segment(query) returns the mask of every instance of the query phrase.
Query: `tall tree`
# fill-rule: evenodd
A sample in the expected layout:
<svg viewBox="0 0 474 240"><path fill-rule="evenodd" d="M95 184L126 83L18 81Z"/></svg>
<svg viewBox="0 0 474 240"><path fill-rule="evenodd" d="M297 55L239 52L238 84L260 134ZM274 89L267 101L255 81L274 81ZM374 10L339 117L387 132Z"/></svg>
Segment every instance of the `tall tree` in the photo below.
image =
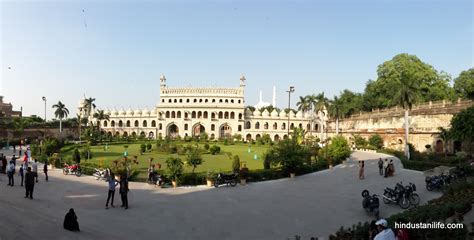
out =
<svg viewBox="0 0 474 240"><path fill-rule="evenodd" d="M474 68L471 68L471 69L461 72L459 76L454 80L454 89L457 95L461 98L474 100Z"/></svg>
<svg viewBox="0 0 474 240"><path fill-rule="evenodd" d="M339 119L344 116L343 105L342 101L336 96L334 96L334 98L330 103L329 107L328 112L330 116L336 119L336 134L339 134Z"/></svg>
<svg viewBox="0 0 474 240"><path fill-rule="evenodd" d="M325 125L326 125L325 119L327 119L326 113L325 110L327 110L328 106L328 100L325 96L324 92L321 93L315 96L316 103L315 106L315 111L317 111L319 116L323 118L321 122L321 135L320 139L322 140L325 139L324 134Z"/></svg>
<svg viewBox="0 0 474 240"><path fill-rule="evenodd" d="M92 117L92 110L96 107L95 103L94 103L96 99L91 97L86 99L85 100L85 106L87 110L88 114L87 118L88 117ZM93 125L92 121L91 120L91 125Z"/></svg>
<svg viewBox="0 0 474 240"><path fill-rule="evenodd" d="M353 114L357 113L361 111L363 107L363 97L361 93L355 93L347 89L345 89L340 93L339 97L339 101L340 101L342 106L343 106L341 109L344 117L347 117Z"/></svg>
<svg viewBox="0 0 474 240"><path fill-rule="evenodd" d="M297 105L299 111L306 112L308 112L310 109L310 104L308 102L308 98L306 95L305 97L301 96L300 95L299 100L296 104L296 107Z"/></svg>
<svg viewBox="0 0 474 240"><path fill-rule="evenodd" d="M97 125L100 131L100 129L101 123L99 123L103 120L109 120L109 115L107 114L105 114L104 110L98 110L97 112L93 114L93 116L97 121Z"/></svg>
<svg viewBox="0 0 474 240"><path fill-rule="evenodd" d="M409 112L414 104L418 98L420 89L419 88L418 81L415 80L417 72L412 69L408 69L405 71L401 71L399 77L398 85L396 89L396 94L394 100L396 102L405 110L405 154L408 159L410 159L409 147L408 145L409 123Z"/></svg>
<svg viewBox="0 0 474 240"><path fill-rule="evenodd" d="M452 118L451 123L451 127L450 131L452 134L453 139L454 139L466 142L472 156L472 144L474 141L474 106L463 110L458 113Z"/></svg>
<svg viewBox="0 0 474 240"><path fill-rule="evenodd" d="M62 133L62 119L68 116L69 112L69 111L61 101L58 101L58 103L53 105L52 108L56 108L55 112L55 116L59 119L60 125L60 133Z"/></svg>
<svg viewBox="0 0 474 240"><path fill-rule="evenodd" d="M25 118L21 117L20 118L16 118L13 122L14 129L15 133L17 133L19 137L20 143L21 145L21 141L23 136L24 130L27 125L27 120Z"/></svg>

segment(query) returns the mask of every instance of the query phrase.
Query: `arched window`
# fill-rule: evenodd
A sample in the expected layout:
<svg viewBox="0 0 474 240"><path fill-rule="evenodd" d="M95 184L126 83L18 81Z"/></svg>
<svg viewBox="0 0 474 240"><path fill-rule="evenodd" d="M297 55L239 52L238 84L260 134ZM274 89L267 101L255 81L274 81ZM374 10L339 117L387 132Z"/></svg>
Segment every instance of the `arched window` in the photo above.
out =
<svg viewBox="0 0 474 240"><path fill-rule="evenodd" d="M290 128L290 129L294 129L294 123L291 123Z"/></svg>
<svg viewBox="0 0 474 240"><path fill-rule="evenodd" d="M286 123L282 123L281 128L281 130L285 130L286 128Z"/></svg>
<svg viewBox="0 0 474 240"><path fill-rule="evenodd" d="M184 126L184 130L188 130L188 124L185 124Z"/></svg>
<svg viewBox="0 0 474 240"><path fill-rule="evenodd" d="M181 99L179 99L179 102L182 103L184 101Z"/></svg>
<svg viewBox="0 0 474 240"><path fill-rule="evenodd" d="M168 103L172 103L172 100L170 99L169 98Z"/></svg>
<svg viewBox="0 0 474 240"><path fill-rule="evenodd" d="M106 127L107 127L108 123L107 121L104 121L103 126Z"/></svg>
<svg viewBox="0 0 474 240"><path fill-rule="evenodd" d="M242 125L238 125L238 130L239 132L242 131Z"/></svg>
<svg viewBox="0 0 474 240"><path fill-rule="evenodd" d="M162 130L162 124L160 122L159 126L159 130Z"/></svg>
<svg viewBox="0 0 474 240"><path fill-rule="evenodd" d="M118 127L123 127L123 123L122 120L119 120Z"/></svg>
<svg viewBox="0 0 474 240"><path fill-rule="evenodd" d="M156 121L154 120L152 120L151 125L151 127L156 127Z"/></svg>
<svg viewBox="0 0 474 240"><path fill-rule="evenodd" d="M208 103L208 99L205 99L205 103Z"/></svg>
<svg viewBox="0 0 474 240"><path fill-rule="evenodd" d="M318 124L315 124L314 126L314 130L317 131L318 131L319 127Z"/></svg>
<svg viewBox="0 0 474 240"><path fill-rule="evenodd" d="M208 113L206 110L203 115L203 116L206 120L208 117Z"/></svg>
<svg viewBox="0 0 474 240"><path fill-rule="evenodd" d="M194 99L194 103L197 103L197 99Z"/></svg>
<svg viewBox="0 0 474 240"><path fill-rule="evenodd" d="M174 99L174 103L177 103L177 99Z"/></svg>
<svg viewBox="0 0 474 240"><path fill-rule="evenodd" d="M223 112L219 112L219 117L217 118L222 119L223 117Z"/></svg>
<svg viewBox="0 0 474 240"><path fill-rule="evenodd" d="M214 112L212 113L211 114L211 119L215 119L216 117Z"/></svg>
<svg viewBox="0 0 474 240"><path fill-rule="evenodd" d="M171 118L176 118L176 116L175 111L172 111L171 114Z"/></svg>
<svg viewBox="0 0 474 240"><path fill-rule="evenodd" d="M303 125L301 123L297 126L302 129Z"/></svg>
<svg viewBox="0 0 474 240"><path fill-rule="evenodd" d="M264 129L268 129L269 127L269 126L268 122L265 122L264 125Z"/></svg>
<svg viewBox="0 0 474 240"><path fill-rule="evenodd" d="M231 103L234 103L234 101L235 100L231 99Z"/></svg>
<svg viewBox="0 0 474 240"><path fill-rule="evenodd" d="M166 102L164 101L166 100L162 99L162 103Z"/></svg>
<svg viewBox="0 0 474 240"><path fill-rule="evenodd" d="M115 127L115 121L113 119L111 122L111 127Z"/></svg>
<svg viewBox="0 0 474 240"><path fill-rule="evenodd" d="M202 112L200 111L199 110L197 115L199 115L196 117L201 118L202 118Z"/></svg>
<svg viewBox="0 0 474 240"><path fill-rule="evenodd" d="M220 98L219 103L222 103L224 101L221 99Z"/></svg>
<svg viewBox="0 0 474 240"><path fill-rule="evenodd" d="M256 122L255 125L255 129L259 129L260 127L260 126L259 122Z"/></svg>
<svg viewBox="0 0 474 240"><path fill-rule="evenodd" d="M226 98L225 103L228 103L228 99L227 100Z"/></svg>
<svg viewBox="0 0 474 240"><path fill-rule="evenodd" d="M188 119L188 113L186 112L184 112L184 118L187 119Z"/></svg>
<svg viewBox="0 0 474 240"><path fill-rule="evenodd" d="M131 127L131 123L130 120L127 120L126 125L126 127Z"/></svg>
<svg viewBox="0 0 474 240"><path fill-rule="evenodd" d="M139 121L137 120L135 120L134 125L134 127L139 127Z"/></svg>
<svg viewBox="0 0 474 240"><path fill-rule="evenodd" d="M239 105L241 102L241 100L238 100Z"/></svg>
<svg viewBox="0 0 474 240"><path fill-rule="evenodd" d="M312 130L311 129L311 127L309 123L308 122L306 129L308 131Z"/></svg>
<svg viewBox="0 0 474 240"><path fill-rule="evenodd" d="M177 111L177 118L181 118L181 111Z"/></svg>
<svg viewBox="0 0 474 240"><path fill-rule="evenodd" d="M224 119L229 119L229 112L225 112L224 117Z"/></svg>
<svg viewBox="0 0 474 240"><path fill-rule="evenodd" d="M240 121L242 118L242 113L239 113L238 118Z"/></svg>
<svg viewBox="0 0 474 240"><path fill-rule="evenodd" d="M202 103L203 99L199 99L199 102Z"/></svg>
<svg viewBox="0 0 474 240"><path fill-rule="evenodd" d="M191 118L194 118L192 119L196 118L196 113L194 110L191 115Z"/></svg>
<svg viewBox="0 0 474 240"><path fill-rule="evenodd" d="M213 124L211 124L211 131L215 131L215 125Z"/></svg>
<svg viewBox="0 0 474 240"><path fill-rule="evenodd" d="M212 103L215 103L217 101L214 99L212 99Z"/></svg>
<svg viewBox="0 0 474 240"><path fill-rule="evenodd" d="M168 118L170 118L170 112L168 111L166 111L165 117Z"/></svg>
<svg viewBox="0 0 474 240"><path fill-rule="evenodd" d="M230 114L230 119L234 119L235 118L235 114L236 113L232 112Z"/></svg>
<svg viewBox="0 0 474 240"><path fill-rule="evenodd" d="M273 130L277 130L278 129L276 121L273 125Z"/></svg>
<svg viewBox="0 0 474 240"><path fill-rule="evenodd" d="M250 129L251 128L251 124L250 121L247 121L245 124L245 129Z"/></svg>
<svg viewBox="0 0 474 240"><path fill-rule="evenodd" d="M190 99L186 99L186 102L189 103L190 101Z"/></svg>
<svg viewBox="0 0 474 240"><path fill-rule="evenodd" d="M147 121L145 119L142 124L143 127L147 127Z"/></svg>

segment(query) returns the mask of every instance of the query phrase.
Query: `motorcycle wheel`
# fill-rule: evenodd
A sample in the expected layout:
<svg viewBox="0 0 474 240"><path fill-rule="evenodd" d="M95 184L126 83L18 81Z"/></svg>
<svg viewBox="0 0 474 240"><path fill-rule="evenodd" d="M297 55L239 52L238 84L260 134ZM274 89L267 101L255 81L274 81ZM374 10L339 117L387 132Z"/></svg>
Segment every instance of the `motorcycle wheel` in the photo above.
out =
<svg viewBox="0 0 474 240"><path fill-rule="evenodd" d="M214 183L214 187L216 188L219 187L219 182L217 179Z"/></svg>
<svg viewBox="0 0 474 240"><path fill-rule="evenodd" d="M79 177L82 175L82 171L81 170L77 170L75 173L76 176Z"/></svg>
<svg viewBox="0 0 474 240"><path fill-rule="evenodd" d="M426 189L429 191L432 191L433 190L433 186L431 184L427 183L426 185Z"/></svg>
<svg viewBox="0 0 474 240"><path fill-rule="evenodd" d="M399 200L398 204L402 209L406 209L409 208L410 204L410 202L408 198L404 197L403 197Z"/></svg>
<svg viewBox="0 0 474 240"><path fill-rule="evenodd" d="M63 173L64 175L68 175L68 171L69 173L68 169L64 168L63 169Z"/></svg>
<svg viewBox="0 0 474 240"><path fill-rule="evenodd" d="M414 193L412 193L409 200L410 200L410 203L415 206L417 206L420 202L420 198L418 194Z"/></svg>
<svg viewBox="0 0 474 240"><path fill-rule="evenodd" d="M390 200L390 196L386 196L389 194L384 194L383 198L382 196L383 201L385 204L389 204L390 202L389 198Z"/></svg>
<svg viewBox="0 0 474 240"><path fill-rule="evenodd" d="M234 179L234 180L230 182L230 184L233 188L234 187L237 185L237 179Z"/></svg>

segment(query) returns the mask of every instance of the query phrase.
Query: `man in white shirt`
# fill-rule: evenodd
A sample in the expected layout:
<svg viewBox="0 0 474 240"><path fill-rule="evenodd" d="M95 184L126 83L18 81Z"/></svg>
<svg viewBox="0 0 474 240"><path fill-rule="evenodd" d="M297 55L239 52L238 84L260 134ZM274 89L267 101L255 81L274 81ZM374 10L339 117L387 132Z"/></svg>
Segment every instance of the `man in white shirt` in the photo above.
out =
<svg viewBox="0 0 474 240"><path fill-rule="evenodd" d="M38 170L37 159L34 159L34 163L32 165L32 169L33 175L36 180L36 183L38 183Z"/></svg>
<svg viewBox="0 0 474 240"><path fill-rule="evenodd" d="M375 236L374 240L395 240L395 235L393 231L389 228L388 229L388 224L386 220L385 219L381 219L376 222L377 229L378 227L379 233Z"/></svg>

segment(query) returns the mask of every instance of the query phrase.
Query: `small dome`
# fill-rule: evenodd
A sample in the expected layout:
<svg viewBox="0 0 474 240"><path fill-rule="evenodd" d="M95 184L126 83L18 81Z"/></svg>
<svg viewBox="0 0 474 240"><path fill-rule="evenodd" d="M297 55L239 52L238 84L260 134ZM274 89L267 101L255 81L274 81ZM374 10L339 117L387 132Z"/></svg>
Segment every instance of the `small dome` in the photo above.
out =
<svg viewBox="0 0 474 240"><path fill-rule="evenodd" d="M261 116L261 112L257 109L253 112L253 116Z"/></svg>
<svg viewBox="0 0 474 240"><path fill-rule="evenodd" d="M289 112L290 118L295 118L295 114L293 110L292 112L290 109L290 114Z"/></svg>
<svg viewBox="0 0 474 240"><path fill-rule="evenodd" d="M150 113L150 112L146 107L142 110L142 114L147 115L151 114Z"/></svg>
<svg viewBox="0 0 474 240"><path fill-rule="evenodd" d="M281 110L279 114L279 117L287 117L287 115L285 111L283 110Z"/></svg>
<svg viewBox="0 0 474 240"><path fill-rule="evenodd" d="M270 114L267 109L265 109L262 114L263 117L268 117Z"/></svg>
<svg viewBox="0 0 474 240"><path fill-rule="evenodd" d="M301 111L298 111L296 115L297 118L302 118L304 115L305 114Z"/></svg>
<svg viewBox="0 0 474 240"><path fill-rule="evenodd" d="M134 115L141 115L142 113L142 111L138 109L137 108L134 112Z"/></svg>
<svg viewBox="0 0 474 240"><path fill-rule="evenodd" d="M245 116L252 116L253 113L252 112L250 109L246 109L245 112Z"/></svg>
<svg viewBox="0 0 474 240"><path fill-rule="evenodd" d="M113 115L117 116L119 114L117 110L115 109L113 109L112 112Z"/></svg>
<svg viewBox="0 0 474 240"><path fill-rule="evenodd" d="M119 110L119 115L124 115L127 113L122 109Z"/></svg>
<svg viewBox="0 0 474 240"><path fill-rule="evenodd" d="M275 108L271 113L271 117L278 117L278 113Z"/></svg>
<svg viewBox="0 0 474 240"><path fill-rule="evenodd" d="M128 110L127 108L126 114L129 115L133 115L134 114L132 110L129 108Z"/></svg>
<svg viewBox="0 0 474 240"><path fill-rule="evenodd" d="M107 115L111 115L111 111L108 109L104 111L104 114Z"/></svg>

